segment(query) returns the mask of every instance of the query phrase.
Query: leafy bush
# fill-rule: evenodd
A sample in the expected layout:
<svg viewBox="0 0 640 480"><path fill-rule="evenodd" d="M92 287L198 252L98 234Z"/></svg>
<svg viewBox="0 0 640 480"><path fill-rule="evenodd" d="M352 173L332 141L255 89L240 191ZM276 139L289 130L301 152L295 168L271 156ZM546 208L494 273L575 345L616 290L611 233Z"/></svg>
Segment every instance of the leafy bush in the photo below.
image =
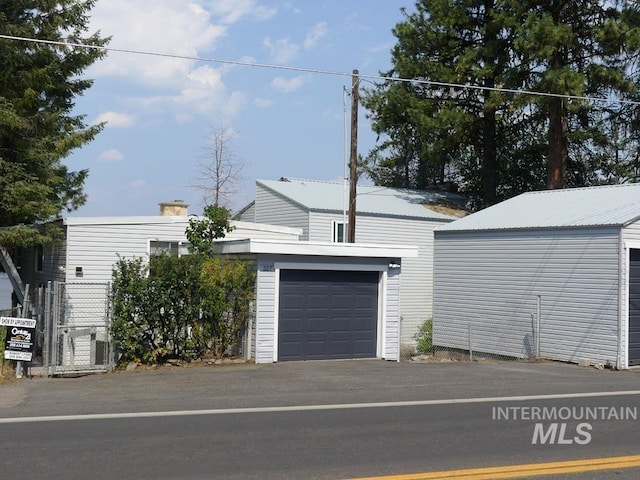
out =
<svg viewBox="0 0 640 480"><path fill-rule="evenodd" d="M118 261L114 269L112 298L113 312L112 335L121 362L160 363L170 358L189 360L211 354L220 357L228 353L241 339L249 318L250 303L253 299L255 275L251 265L238 260L227 260L194 255L175 257L161 255L151 257L148 268L139 258Z"/></svg>
<svg viewBox="0 0 640 480"><path fill-rule="evenodd" d="M210 352L219 357L230 353L239 342L249 320L250 304L254 297L255 275L252 264L238 260L228 260L213 256L213 243L234 228L230 224L230 211L224 207L206 206L203 218L191 218L185 233L190 244L192 255L175 258L169 255L152 256L147 267L141 259L119 260L113 269L113 313L112 334L121 362L138 361L145 363L158 363L170 358L192 359L203 356Z"/></svg>
<svg viewBox="0 0 640 480"><path fill-rule="evenodd" d="M416 349L418 353L431 353L433 350L432 336L433 334L433 320L430 318L423 323L418 331L414 336L414 340L417 342Z"/></svg>
<svg viewBox="0 0 640 480"><path fill-rule="evenodd" d="M230 349L239 343L250 319L250 305L254 298L255 272L251 263L237 260L231 260L220 258L209 258L204 261L202 267L200 275L200 291L202 304L202 331L204 338L212 340L211 351L215 356L220 357L228 353Z"/></svg>

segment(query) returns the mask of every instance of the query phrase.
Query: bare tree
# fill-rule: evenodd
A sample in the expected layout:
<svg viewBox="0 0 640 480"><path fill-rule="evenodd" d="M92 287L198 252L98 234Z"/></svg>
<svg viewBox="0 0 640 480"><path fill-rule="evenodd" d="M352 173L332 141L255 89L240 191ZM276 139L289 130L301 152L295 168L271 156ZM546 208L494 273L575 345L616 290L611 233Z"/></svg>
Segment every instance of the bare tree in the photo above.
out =
<svg viewBox="0 0 640 480"><path fill-rule="evenodd" d="M231 129L221 125L212 129L210 134L207 138L207 144L204 148L204 153L198 161L198 168L199 178L189 186L201 192L203 205L226 206L233 195L239 192L238 185L242 179L241 172L244 165L235 155L231 147L231 145L238 135Z"/></svg>

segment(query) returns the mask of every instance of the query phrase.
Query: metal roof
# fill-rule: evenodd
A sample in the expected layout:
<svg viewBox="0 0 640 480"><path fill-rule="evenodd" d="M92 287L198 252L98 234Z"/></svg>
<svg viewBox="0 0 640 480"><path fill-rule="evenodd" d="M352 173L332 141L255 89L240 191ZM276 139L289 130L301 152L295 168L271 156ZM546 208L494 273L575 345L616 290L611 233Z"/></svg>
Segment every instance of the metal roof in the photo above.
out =
<svg viewBox="0 0 640 480"><path fill-rule="evenodd" d="M446 221L451 221L466 213L462 207L464 200L462 196L445 192L440 192L358 185L356 192L356 210L358 214L366 214L421 218ZM255 182L309 210L343 212L348 196L348 187L341 183L283 178L279 181L259 180Z"/></svg>
<svg viewBox="0 0 640 480"><path fill-rule="evenodd" d="M541 191L525 193L438 228L439 231L498 230L541 228L562 228L596 226L623 226L640 218L640 184L617 185Z"/></svg>

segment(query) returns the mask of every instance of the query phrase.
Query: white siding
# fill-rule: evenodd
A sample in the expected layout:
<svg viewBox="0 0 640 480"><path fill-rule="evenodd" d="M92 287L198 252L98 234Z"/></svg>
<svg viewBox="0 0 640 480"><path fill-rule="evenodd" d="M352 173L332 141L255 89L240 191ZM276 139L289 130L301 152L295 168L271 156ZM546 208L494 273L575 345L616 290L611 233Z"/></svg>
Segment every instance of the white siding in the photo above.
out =
<svg viewBox="0 0 640 480"><path fill-rule="evenodd" d="M89 282L111 281L112 269L118 258L147 258L149 253L149 240L175 241L186 240L185 229L188 224L186 220L178 223L138 224L89 224L71 225L67 226L67 281L74 281L78 280ZM76 278L76 267L82 267L82 278Z"/></svg>
<svg viewBox="0 0 640 480"><path fill-rule="evenodd" d="M421 219L399 218L365 215L358 215L356 219L356 242L374 244L401 244L418 246L418 258L407 258L402 261L402 286L400 292L402 327L402 342L415 344L413 337L421 325L432 316L433 274L433 230L444 223ZM343 216L338 214L311 212L309 234L311 241L331 241L331 233L332 221L343 221Z"/></svg>
<svg viewBox="0 0 640 480"><path fill-rule="evenodd" d="M400 360L400 351L399 347L400 341L400 272L400 268L389 268L387 272L386 279L385 303L383 314L385 318L384 324L385 332L382 357L388 360Z"/></svg>
<svg viewBox="0 0 640 480"><path fill-rule="evenodd" d="M240 221L249 222L255 222L255 202L252 202L245 210L233 217L235 219Z"/></svg>
<svg viewBox="0 0 640 480"><path fill-rule="evenodd" d="M586 358L593 362L616 362L618 338L619 283L618 254L619 237L617 228L587 228L581 229L479 232L435 232L434 345L467 349L470 324L474 351L526 357L534 352L533 325L538 295L541 301L540 355L544 357L573 362Z"/></svg>
<svg viewBox="0 0 640 480"><path fill-rule="evenodd" d="M273 262L266 260L260 260L258 263L257 280L256 319L254 333L255 343L254 358L256 363L272 363L274 360L274 353L276 346L277 339L275 335L275 328L277 301L278 290L277 287L277 276L275 271L265 271L272 270Z"/></svg>
<svg viewBox="0 0 640 480"><path fill-rule="evenodd" d="M149 254L149 244L150 240L171 241L186 241L185 232L189 222L186 220L173 223L107 224L83 224L67 226L67 281L79 280L88 282L105 281L111 280L113 266L119 258L131 258L136 257L147 259ZM256 225L249 223L235 223L236 228L225 235L225 240L233 240L249 238L293 240L298 240L298 234L275 231L264 225ZM76 278L76 267L82 267L83 273L81 278Z"/></svg>
<svg viewBox="0 0 640 480"><path fill-rule="evenodd" d="M257 184L255 207L255 222L297 228L301 228L303 232L300 240L304 241L308 240L309 226L308 212L304 208L293 203L273 193L261 186Z"/></svg>

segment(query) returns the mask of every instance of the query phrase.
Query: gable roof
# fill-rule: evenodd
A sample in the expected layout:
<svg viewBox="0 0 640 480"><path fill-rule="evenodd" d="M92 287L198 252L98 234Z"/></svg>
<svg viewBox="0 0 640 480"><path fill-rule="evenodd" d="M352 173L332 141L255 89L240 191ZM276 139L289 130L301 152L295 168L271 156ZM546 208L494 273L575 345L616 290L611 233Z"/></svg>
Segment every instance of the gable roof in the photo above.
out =
<svg viewBox="0 0 640 480"><path fill-rule="evenodd" d="M358 214L365 214L386 216L419 218L444 221L452 221L467 213L462 207L466 201L461 195L444 192L429 191L358 185L356 191L356 210ZM283 178L277 181L267 180L256 180L257 184L311 211L343 212L345 202L348 198L348 187L341 183L287 178Z"/></svg>
<svg viewBox="0 0 640 480"><path fill-rule="evenodd" d="M440 231L461 231L500 230L546 228L563 228L597 226L624 226L640 218L640 184L615 185L532 192L522 194L468 216L438 229Z"/></svg>

